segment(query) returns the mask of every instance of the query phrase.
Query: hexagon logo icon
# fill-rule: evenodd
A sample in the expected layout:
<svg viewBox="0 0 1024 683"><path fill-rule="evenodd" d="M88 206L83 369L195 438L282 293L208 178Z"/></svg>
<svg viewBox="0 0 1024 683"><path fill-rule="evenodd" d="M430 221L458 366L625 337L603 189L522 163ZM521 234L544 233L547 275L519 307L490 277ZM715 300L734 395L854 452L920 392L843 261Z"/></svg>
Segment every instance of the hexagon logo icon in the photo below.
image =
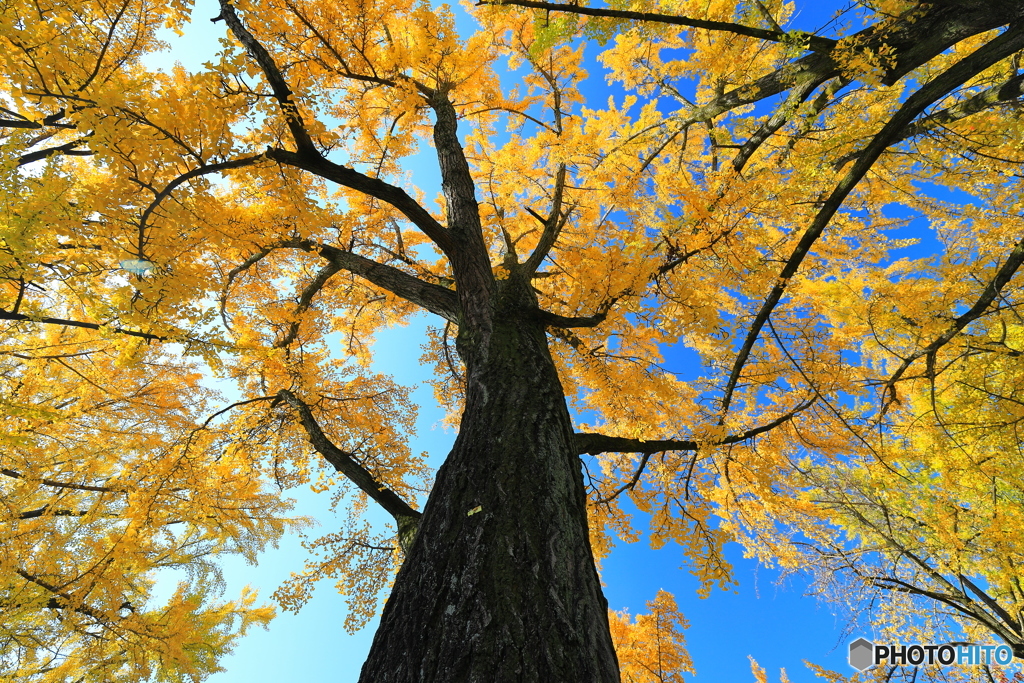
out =
<svg viewBox="0 0 1024 683"><path fill-rule="evenodd" d="M848 661L851 666L859 671L863 671L874 664L873 657L874 646L872 642L863 638L859 638L850 644Z"/></svg>

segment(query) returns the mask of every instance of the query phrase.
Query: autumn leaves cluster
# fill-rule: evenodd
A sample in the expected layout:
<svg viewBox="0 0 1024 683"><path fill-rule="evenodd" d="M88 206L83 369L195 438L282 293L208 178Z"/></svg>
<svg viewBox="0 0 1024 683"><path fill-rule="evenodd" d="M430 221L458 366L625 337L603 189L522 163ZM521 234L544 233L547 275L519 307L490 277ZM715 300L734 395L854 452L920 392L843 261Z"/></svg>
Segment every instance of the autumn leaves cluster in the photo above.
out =
<svg viewBox="0 0 1024 683"><path fill-rule="evenodd" d="M737 537L763 561L813 571L824 596L854 607L882 594L875 627L938 637L1001 638L1024 654L1020 475L1024 329L1016 271L1023 259L1019 47L990 56L1015 34L971 4L960 39L924 56L914 27L941 26L943 6L888 0L840 17L834 39L783 30L795 8L778 2L635 3L583 18L546 6L473 8L478 30L460 38L451 11L421 3L252 1L198 8L231 32L215 62L201 72L146 67L162 27L185 31L189 3L116 0L44 4L12 1L3 6L0 177L1 442L0 675L35 681L202 678L243 630L272 616L249 595L228 603L216 598L218 554L239 553L252 560L292 524L283 490L312 483L351 511L345 528L310 544L320 555L276 594L284 609L300 607L320 578L337 579L352 597L351 627L368 619L402 555L388 535L375 535L360 519L367 501L313 450L294 406L304 404L326 435L379 483L410 501L427 491L428 471L406 444L414 413L406 387L369 371L373 332L418 312L409 282L452 293L452 268L414 219L443 225L447 206L402 171L411 154L429 148L433 128L423 93L445 91L456 106L495 278L557 234L532 284L542 308L559 317L548 334L566 396L589 427L626 444L586 452L593 544L599 556L646 524L654 545L676 542L703 593L732 580L722 544ZM672 596L658 594L648 615L611 617L624 681L673 681L690 669ZM455 348L456 324L447 319L426 339L426 360L437 366L437 393L457 425L465 382ZM948 77L971 54L992 57L895 128L919 89ZM294 162L303 149L322 155L322 170ZM129 258L154 264L143 276L120 267ZM168 583L169 569L186 572L177 589ZM923 606L936 610L922 621L907 616Z"/></svg>

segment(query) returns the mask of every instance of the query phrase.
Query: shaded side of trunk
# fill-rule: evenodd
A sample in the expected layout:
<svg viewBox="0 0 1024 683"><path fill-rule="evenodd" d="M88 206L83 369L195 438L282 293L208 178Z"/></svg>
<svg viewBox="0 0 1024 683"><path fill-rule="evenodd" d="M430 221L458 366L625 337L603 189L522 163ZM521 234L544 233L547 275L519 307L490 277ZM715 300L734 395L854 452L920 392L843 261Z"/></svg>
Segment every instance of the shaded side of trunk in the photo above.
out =
<svg viewBox="0 0 1024 683"><path fill-rule="evenodd" d="M580 464L572 449L572 429L563 391L547 347L544 330L520 310L520 315L497 316L486 342L459 340L469 379L467 404L454 448L439 471L413 545L396 580L360 679L361 683L485 683L524 682L618 683L618 667L609 633L607 609L593 561L586 519L586 502Z"/></svg>

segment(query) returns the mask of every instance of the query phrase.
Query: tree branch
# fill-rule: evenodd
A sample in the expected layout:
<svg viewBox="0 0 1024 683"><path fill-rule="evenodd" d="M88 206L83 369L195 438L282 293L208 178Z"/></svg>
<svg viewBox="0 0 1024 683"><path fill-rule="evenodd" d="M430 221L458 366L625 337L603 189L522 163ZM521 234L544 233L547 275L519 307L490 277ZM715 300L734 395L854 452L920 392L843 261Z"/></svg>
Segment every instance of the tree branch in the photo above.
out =
<svg viewBox="0 0 1024 683"><path fill-rule="evenodd" d="M63 600L63 604L58 600L52 600L47 603L47 608L64 609L69 609L80 614L91 617L100 623L106 625L110 624L110 618L100 611L87 605L81 604L76 605L75 600L70 594L43 579L36 577L21 569L16 567L15 572L24 579L48 591Z"/></svg>
<svg viewBox="0 0 1024 683"><path fill-rule="evenodd" d="M982 2L966 7L958 3L932 3L923 16L912 12L896 20L866 28L847 39L861 50L872 53L885 45L894 56L894 62L886 68L881 80L885 85L892 85L902 77L964 39L1024 19L1024 5L1014 6L1011 12L1006 4L998 9ZM693 120L707 120L734 108L766 99L808 80L820 82L829 78L842 76L842 69L829 52L816 52L789 63L751 83L741 85L717 97L694 112Z"/></svg>
<svg viewBox="0 0 1024 683"><path fill-rule="evenodd" d="M981 623L1008 642L1013 642L1014 634L1008 632L998 619L979 607L973 600L921 557L899 542L889 533L867 517L855 507L845 506L845 511L879 536L884 543L900 556L904 557L916 565L929 577L939 585L944 587L953 595L947 595L921 588L895 578L884 577L873 581L884 580L896 585L903 585L902 591L915 592L945 603ZM889 510L883 505L878 505L883 515L887 515Z"/></svg>
<svg viewBox="0 0 1024 683"><path fill-rule="evenodd" d="M228 319L226 311L227 300L231 285L233 284L235 277L248 269L260 261L274 251L274 247L265 247L249 257L241 264L230 270L223 290L220 297L220 312L221 318L226 328L231 332L232 326Z"/></svg>
<svg viewBox="0 0 1024 683"><path fill-rule="evenodd" d="M352 71L344 58L335 48L327 37L307 18L293 2L285 0L286 6L335 58L341 66L343 75L354 80L380 85L395 86L396 81L374 75L358 74Z"/></svg>
<svg viewBox="0 0 1024 683"><path fill-rule="evenodd" d="M34 121L20 114L5 107L0 106L0 113L15 117L12 119L0 119L0 128L4 128L41 129L46 126L50 126L62 129L73 129L77 127L73 124L59 123L66 115L66 110L62 109L45 117L42 122Z"/></svg>
<svg viewBox="0 0 1024 683"><path fill-rule="evenodd" d="M263 154L254 156L200 166L179 176L167 184L161 191L157 192L154 199L141 215L138 228L141 235L151 215L163 200L167 198L177 187L191 179L204 175L252 165L265 158ZM140 252L139 257L144 257Z"/></svg>
<svg viewBox="0 0 1024 683"><path fill-rule="evenodd" d="M766 30L729 22L712 21L659 13L638 12L580 6L572 3L563 4L533 0L482 0L478 5L504 6L509 5L598 17L644 21L733 33L775 42L782 42L790 39L787 33L775 30ZM830 52L838 41L802 33L798 37L807 43L809 49L819 52Z"/></svg>
<svg viewBox="0 0 1024 683"><path fill-rule="evenodd" d="M1014 646L1015 650L1021 646L1020 638L1015 636L1014 632L1008 632L998 620L986 612L966 594L961 593L953 595L932 591L893 577L867 577L875 586L885 589L923 596L950 606L967 617L980 623L1007 642Z"/></svg>
<svg viewBox="0 0 1024 683"><path fill-rule="evenodd" d="M976 595L1001 619L1015 632L1018 636L1022 634L1020 622L1014 618L990 596L984 591L979 588L976 584L963 574L956 574L957 578L972 592Z"/></svg>
<svg viewBox="0 0 1024 683"><path fill-rule="evenodd" d="M17 166L23 166L49 157L58 154L65 154L73 156L90 156L95 153L90 150L80 150L75 148L86 142L87 138L80 138L80 139L57 146L24 154L18 158Z"/></svg>
<svg viewBox="0 0 1024 683"><path fill-rule="evenodd" d="M566 328L590 328L598 326L606 319L609 312L622 296L615 296L602 303L595 314L588 316L576 316L568 317L538 309L535 314L540 321L549 327Z"/></svg>
<svg viewBox="0 0 1024 683"><path fill-rule="evenodd" d="M43 506L43 507L32 510L22 512L15 515L13 519L23 520L37 518L41 517L47 514L54 516L71 516L80 517L89 514L89 511L79 510L57 509L50 509L50 506Z"/></svg>
<svg viewBox="0 0 1024 683"><path fill-rule="evenodd" d="M124 492L118 489L104 486L83 485L57 481L51 479L43 478L38 480L41 484L53 487L76 490L99 492ZM12 478L31 481L33 479L11 469L4 468L0 470L0 474Z"/></svg>
<svg viewBox="0 0 1024 683"><path fill-rule="evenodd" d="M330 161L315 152L303 154L277 148L269 148L265 154L268 159L312 173L318 176L383 201L398 209L403 215L426 235L444 253L450 256L455 247L449 231L443 226L425 209L402 189L339 164Z"/></svg>
<svg viewBox="0 0 1024 683"><path fill-rule="evenodd" d="M1000 84L991 87L947 108L930 115L908 126L893 144L921 135L981 112L998 105L1019 100L1024 94L1024 74L1020 74ZM855 151L842 157L833 164L837 169L860 156L863 152Z"/></svg>
<svg viewBox="0 0 1024 683"><path fill-rule="evenodd" d="M22 120L0 119L0 128L36 129L41 129L43 125L30 120Z"/></svg>
<svg viewBox="0 0 1024 683"><path fill-rule="evenodd" d="M970 601L964 599L964 596L956 596L925 589L905 581L891 577L873 577L865 577L879 588L923 596L950 606L970 618L977 619L977 615L965 607L960 603Z"/></svg>
<svg viewBox="0 0 1024 683"><path fill-rule="evenodd" d="M790 279L794 276L813 245L849 194L888 146L892 144L909 124L929 106L990 66L1024 48L1024 24L1018 22L1008 30L938 75L910 96L875 136L847 174L837 185L801 238L780 274L776 283L758 312L739 351L723 393L721 412L723 421L728 410L742 370L765 323L780 300Z"/></svg>
<svg viewBox="0 0 1024 683"><path fill-rule="evenodd" d="M308 405L289 390L283 389L277 395L295 409L312 445L335 469L346 477L394 518L398 527L399 542L404 552L408 552L414 538L421 514L385 485L375 479L373 475L354 459L354 455L338 448L323 432Z"/></svg>
<svg viewBox="0 0 1024 683"><path fill-rule="evenodd" d="M525 263L524 268L527 275L531 275L539 269L541 264L554 245L562 228L568 219L568 212L563 216L561 212L566 176L566 166L563 162L559 166L556 176L551 211L546 219L540 220L544 227L541 237L536 247Z"/></svg>
<svg viewBox="0 0 1024 683"><path fill-rule="evenodd" d="M1021 239L1015 246L1010 255L987 285L978 299L970 309L955 319L946 331L927 346L906 358L886 382L883 388L883 397L887 394L891 397L886 400L882 410L883 416L891 404L895 395L895 384L904 374L911 364L922 357L932 356L970 323L982 316L986 310L1024 262L1024 239Z"/></svg>
<svg viewBox="0 0 1024 683"><path fill-rule="evenodd" d="M379 180L327 160L319 153L310 137L296 105L292 100L293 94L282 73L268 52L242 24L229 0L219 0L223 18L233 33L257 63L267 79L283 114L296 145L296 152L273 148L267 150L266 157L282 163L311 172L324 178L382 200L397 208L440 248L442 252L451 257L453 246L447 230L440 225L429 213L401 189Z"/></svg>
<svg viewBox="0 0 1024 683"><path fill-rule="evenodd" d="M788 122L790 118L813 91L828 79L809 79L796 86L789 95L784 104L778 107L772 116L754 132L741 147L732 163L735 171L739 173L759 147L774 133Z"/></svg>
<svg viewBox="0 0 1024 683"><path fill-rule="evenodd" d="M282 242L282 246L298 248L308 251L316 252L339 268L359 276L377 286L425 309L453 323L457 323L459 316L459 305L456 293L443 287L429 283L393 267L330 245L321 245L308 240Z"/></svg>
<svg viewBox="0 0 1024 683"><path fill-rule="evenodd" d="M438 87L427 99L434 112L433 140L442 180L441 184L446 203L448 230L457 243L456 248L448 255L456 282L463 318L460 322L487 330L490 326L491 311L490 307L494 281L488 250L484 239L475 184L465 153L457 134L458 115L445 87ZM484 339L489 334L484 330Z"/></svg>
<svg viewBox="0 0 1024 683"><path fill-rule="evenodd" d="M217 417L237 407L263 401L269 401L276 402L281 400L275 396L263 396L245 400L239 401L231 404L222 409L211 414L198 429L203 429L207 428L210 422Z"/></svg>
<svg viewBox="0 0 1024 683"><path fill-rule="evenodd" d="M593 455L608 452L631 452L649 454L667 451L696 451L702 443L691 440L646 440L634 438L614 437L592 433L575 433L575 450L578 455L586 454ZM721 439L703 443L710 446L729 445L739 443L769 431L789 421L816 401L816 397L812 397L790 412L775 419L770 422L737 435L728 436Z"/></svg>
<svg viewBox="0 0 1024 683"><path fill-rule="evenodd" d="M0 320L24 321L45 324L56 324L71 327L77 327L96 330L107 330L112 332L154 341L171 341L171 337L164 336L116 327L111 327L95 323L47 317L35 317L13 312L4 311L0 310Z"/></svg>
<svg viewBox="0 0 1024 683"><path fill-rule="evenodd" d="M1017 100L1024 94L1024 74L1019 74L998 85L993 86L970 97L955 105L931 115L908 127L906 137L910 137L942 125L950 123L980 112L999 104Z"/></svg>
<svg viewBox="0 0 1024 683"><path fill-rule="evenodd" d="M269 53L244 25L239 18L230 0L219 0L221 16L233 34L261 69L276 99L299 151L319 155L302 119L297 106L293 100L293 94L282 73Z"/></svg>
<svg viewBox="0 0 1024 683"><path fill-rule="evenodd" d="M598 504L604 504L613 500L626 490L632 490L639 481L652 454L653 453L644 453L638 466L632 477L629 481L618 488L610 494L595 501Z"/></svg>
<svg viewBox="0 0 1024 683"><path fill-rule="evenodd" d="M334 261L329 261L317 274L314 278L303 290L300 296L298 304L293 314L294 318L290 324L287 332L283 338L275 343L274 347L283 348L291 344L297 336L300 326L300 318L310 306L314 297L319 293L333 275L342 270L342 266Z"/></svg>

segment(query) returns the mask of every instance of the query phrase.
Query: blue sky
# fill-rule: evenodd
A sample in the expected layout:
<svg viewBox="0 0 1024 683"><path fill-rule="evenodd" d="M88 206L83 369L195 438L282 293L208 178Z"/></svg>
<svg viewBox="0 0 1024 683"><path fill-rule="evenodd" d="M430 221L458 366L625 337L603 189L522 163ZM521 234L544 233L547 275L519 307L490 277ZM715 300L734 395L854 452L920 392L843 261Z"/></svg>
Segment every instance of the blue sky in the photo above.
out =
<svg viewBox="0 0 1024 683"><path fill-rule="evenodd" d="M783 666L794 683L818 680L801 663L806 659L845 674L854 672L845 662L847 642L867 633L847 632L847 623L813 598L802 595L807 585L799 576L778 585L779 574L743 557L740 547L732 543L727 550L740 586L732 592L713 591L708 599L697 598L697 580L683 569L680 548L670 544L655 552L644 540L634 544L619 544L602 565L609 607L639 613L661 588L672 592L690 624L686 636L699 681L751 681L749 655L769 671L769 680L776 681ZM234 654L221 662L227 671L212 676L211 683L258 683L262 681L301 680L307 683L345 683L356 680L377 622L352 637L344 632L345 601L327 584L298 615L280 614L267 631L255 630L242 640ZM427 319L424 315L409 326L381 333L375 346L376 370L393 375L405 384L420 384L415 396L421 408L413 451L428 451L436 468L456 436L439 427L442 415L425 383L431 370L418 364ZM286 538L279 549L266 553L255 568L232 558L224 565L228 599L248 583L259 588L267 598L291 572L301 569L306 553L294 537ZM173 38L174 50L150 61L165 68L177 60L194 71L213 58L224 24L211 24L208 19L218 14L215 3L199 0L192 29L182 38ZM298 499L297 513L315 516L325 534L342 521L327 509L327 498L307 491L289 492ZM410 164L414 180L429 197L436 195L436 172L427 151ZM817 3L815 13L804 9L795 25L812 30L827 22L833 3ZM459 20L461 30L471 29L466 18Z"/></svg>

